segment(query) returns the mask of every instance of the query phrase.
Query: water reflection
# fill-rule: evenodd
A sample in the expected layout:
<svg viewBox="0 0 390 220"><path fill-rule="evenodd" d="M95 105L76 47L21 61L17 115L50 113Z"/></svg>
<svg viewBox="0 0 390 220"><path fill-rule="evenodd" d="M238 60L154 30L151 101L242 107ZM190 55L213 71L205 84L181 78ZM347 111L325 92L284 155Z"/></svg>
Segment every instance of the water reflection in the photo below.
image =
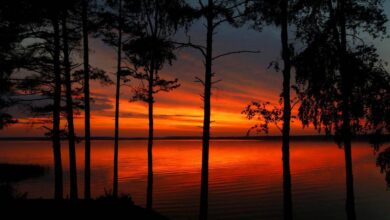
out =
<svg viewBox="0 0 390 220"><path fill-rule="evenodd" d="M210 147L209 198L209 219L251 219L278 220L283 219L283 178L280 142L276 141L212 141ZM290 159L294 204L294 219L346 219L345 206L345 173L344 152L331 142L292 141L291 146ZM156 141L153 150L154 161L153 208L173 219L197 219L199 210L199 201L201 162L201 141ZM353 159L357 219L390 219L390 192L386 192L386 186L380 173L375 166L376 157L368 143L353 143ZM147 141L122 141L119 153L118 176L120 193L130 194L136 204L145 205L148 174L147 153ZM45 166L52 166L52 154L50 142L0 142L0 162L39 164ZM108 141L92 141L91 188L94 197L104 194L104 189L110 189L112 185L112 143ZM27 191L30 198L51 198L53 194L53 172L43 177L18 183L19 191ZM83 176L84 145L77 145L78 175ZM68 170L64 169L65 189L68 189L69 179ZM68 168L67 153L64 149L64 168ZM82 178L78 185L82 189ZM65 195L70 193L65 191Z"/></svg>

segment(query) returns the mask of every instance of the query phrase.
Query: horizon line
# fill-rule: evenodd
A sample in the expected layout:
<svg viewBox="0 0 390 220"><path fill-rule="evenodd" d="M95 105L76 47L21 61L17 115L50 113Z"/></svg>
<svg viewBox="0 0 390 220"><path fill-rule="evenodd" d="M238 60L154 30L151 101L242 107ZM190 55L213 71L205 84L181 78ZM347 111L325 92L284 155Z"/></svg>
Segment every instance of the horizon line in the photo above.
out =
<svg viewBox="0 0 390 220"><path fill-rule="evenodd" d="M211 140L278 140L282 138L282 135L263 135L261 136L220 136L210 137ZM318 135L291 135L290 138L292 140L333 140L334 135L328 135L320 134ZM163 136L159 137L155 137L154 140L201 140L204 138L201 136ZM18 140L23 141L32 141L34 140L49 141L52 139L49 137L0 137L0 141ZM108 136L93 136L90 140L114 140L114 137ZM148 137L119 137L119 140L148 140ZM353 138L355 140L366 140L370 138L370 135L365 134L363 135L358 135ZM383 136L385 141L390 141L390 133ZM86 137L78 137L79 140L84 140ZM62 140L66 140L66 138L62 138Z"/></svg>

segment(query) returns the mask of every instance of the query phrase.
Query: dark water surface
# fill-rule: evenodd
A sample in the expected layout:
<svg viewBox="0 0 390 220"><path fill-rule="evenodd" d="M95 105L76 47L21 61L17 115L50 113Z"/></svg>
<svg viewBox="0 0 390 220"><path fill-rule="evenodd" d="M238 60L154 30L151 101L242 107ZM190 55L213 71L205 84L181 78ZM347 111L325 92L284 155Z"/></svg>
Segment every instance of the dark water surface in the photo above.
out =
<svg viewBox="0 0 390 220"><path fill-rule="evenodd" d="M281 143L277 141L217 140L211 142L210 152L209 219L282 219L282 174ZM347 219L344 209L345 199L345 183L344 152L332 142L306 141L293 141L291 145L291 163L294 216L298 219ZM154 208L161 213L173 219L197 219L200 187L201 153L201 140L164 140L154 142ZM368 143L357 142L353 144L353 157L357 219L390 219L390 191L387 191L384 176L375 165L376 157ZM147 141L121 141L119 153L119 191L131 195L136 204L145 206L147 169ZM0 163L11 163L36 164L52 167L52 150L50 142L38 141L1 141L0 146ZM113 141L93 141L92 146L92 196L98 196L111 189L113 172ZM17 185L19 191L28 193L28 198L52 198L54 189L53 168L46 175L40 178L22 182ZM80 196L83 195L83 142L77 148ZM63 142L63 160L66 195L69 191L68 152Z"/></svg>

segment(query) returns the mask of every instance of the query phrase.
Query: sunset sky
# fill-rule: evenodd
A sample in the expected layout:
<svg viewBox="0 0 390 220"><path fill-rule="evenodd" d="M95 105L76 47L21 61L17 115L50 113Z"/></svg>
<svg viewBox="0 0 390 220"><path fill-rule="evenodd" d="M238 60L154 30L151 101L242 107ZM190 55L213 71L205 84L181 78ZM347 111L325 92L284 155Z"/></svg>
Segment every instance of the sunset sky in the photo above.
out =
<svg viewBox="0 0 390 220"><path fill-rule="evenodd" d="M253 100L269 101L277 104L281 90L282 75L268 68L270 61L280 60L280 30L275 28L266 28L260 33L252 30L247 26L237 29L227 26L222 26L215 37L214 55L237 50L261 50L261 54L240 54L224 58L215 62L214 67L216 74L216 80L221 79L222 81L214 86L212 100L212 116L211 135L216 136L245 136L248 129L256 122L247 120L241 113L245 106ZM203 92L202 85L194 82L195 77L204 78L204 68L199 51L188 49L183 49L177 52L178 59L170 66L166 66L161 73L162 78L179 78L181 87L169 93L161 93L156 96L155 111L155 126L156 136L202 136L203 104L200 96ZM115 86L106 87L94 82L91 91L95 101L92 105L92 136L114 136L114 112ZM130 87L122 87L120 110L120 137L142 137L147 135L147 103L135 102L128 102L132 94ZM90 47L92 52L91 57L91 65L106 70L114 79L115 61L115 51L97 39L92 39ZM13 136L42 136L45 131L40 125L32 126L28 123L29 119L26 115L20 114L22 118L19 125L15 125L0 132L0 137ZM200 21L193 25L189 34L194 43L205 44L205 29ZM383 61L390 61L390 39L375 42ZM297 121L292 124L292 134L317 134L312 128L302 129L301 123ZM83 119L81 114L76 120L76 131L79 136L83 136ZM177 40L186 41L187 37L182 33L178 33ZM390 16L390 2L385 2L386 13ZM279 131L273 128L270 135L279 135ZM368 38L366 42L372 42ZM134 85L138 83L134 81Z"/></svg>

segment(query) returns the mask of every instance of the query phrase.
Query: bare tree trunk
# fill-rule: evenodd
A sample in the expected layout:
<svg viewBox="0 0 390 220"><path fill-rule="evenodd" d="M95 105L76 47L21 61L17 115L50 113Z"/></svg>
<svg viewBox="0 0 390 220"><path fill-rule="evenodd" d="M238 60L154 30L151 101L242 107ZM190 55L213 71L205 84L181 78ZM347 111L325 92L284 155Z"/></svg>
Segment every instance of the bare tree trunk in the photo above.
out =
<svg viewBox="0 0 390 220"><path fill-rule="evenodd" d="M89 82L90 78L89 73L89 53L88 30L88 16L87 12L88 8L88 0L82 0L82 27L83 35L84 69L84 93L85 115L85 180L84 199L91 199L90 165L91 142L90 137L90 93Z"/></svg>
<svg viewBox="0 0 390 220"><path fill-rule="evenodd" d="M213 39L214 29L213 18L213 0L208 0L207 29L207 42L205 72L204 98L204 112L203 133L202 156L201 186L200 203L200 211L199 220L206 220L208 217L208 182L209 175L208 171L209 167L209 152L210 130L211 99L212 75Z"/></svg>
<svg viewBox="0 0 390 220"><path fill-rule="evenodd" d="M281 0L281 9L282 13L281 18L281 28L282 50L282 54L284 62L283 79L283 99L284 103L283 122L283 126L282 133L283 137L282 144L283 174L284 204L283 202L284 212L284 219L287 220L293 219L292 210L292 200L291 183L290 160L290 128L291 114L290 91L291 65L289 44L288 39L288 0Z"/></svg>
<svg viewBox="0 0 390 220"><path fill-rule="evenodd" d="M63 199L63 174L62 167L61 148L60 125L61 98L61 89L62 85L61 81L60 58L60 36L58 15L54 15L52 22L54 31L54 53L53 60L55 78L54 95L53 118L53 134L52 138L53 142L54 166L55 184L55 199Z"/></svg>
<svg viewBox="0 0 390 220"><path fill-rule="evenodd" d="M154 100L153 94L154 72L154 64L152 61L152 67L150 71L149 77L148 94L148 110L149 126L148 147L148 173L147 194L147 210L151 210L152 209L153 199L153 153L152 149L153 145L154 133L153 108Z"/></svg>
<svg viewBox="0 0 390 220"><path fill-rule="evenodd" d="M116 88L116 92L115 113L115 128L114 149L114 163L113 184L113 195L116 199L118 196L118 159L119 137L119 106L120 96L121 70L122 48L122 0L119 0L119 23L118 34L119 36L118 41L117 62L117 69Z"/></svg>
<svg viewBox="0 0 390 220"><path fill-rule="evenodd" d="M343 124L342 126L345 157L346 171L346 187L347 191L346 196L346 208L347 216L348 220L355 220L356 218L355 210L354 193L353 175L352 162L351 137L350 112L350 107L351 87L349 82L350 76L348 69L348 61L346 57L347 53L346 25L345 10L345 0L338 0L338 6L339 20L341 40L341 48L340 52L342 87L342 97L343 95L342 109Z"/></svg>
<svg viewBox="0 0 390 220"><path fill-rule="evenodd" d="M76 159L75 138L74 124L73 115L73 102L72 97L71 74L71 70L69 54L68 36L67 23L67 12L65 9L63 13L62 23L63 45L64 62L65 72L66 101L66 109L68 125L68 134L69 148L70 180L70 199L78 199L77 173Z"/></svg>

